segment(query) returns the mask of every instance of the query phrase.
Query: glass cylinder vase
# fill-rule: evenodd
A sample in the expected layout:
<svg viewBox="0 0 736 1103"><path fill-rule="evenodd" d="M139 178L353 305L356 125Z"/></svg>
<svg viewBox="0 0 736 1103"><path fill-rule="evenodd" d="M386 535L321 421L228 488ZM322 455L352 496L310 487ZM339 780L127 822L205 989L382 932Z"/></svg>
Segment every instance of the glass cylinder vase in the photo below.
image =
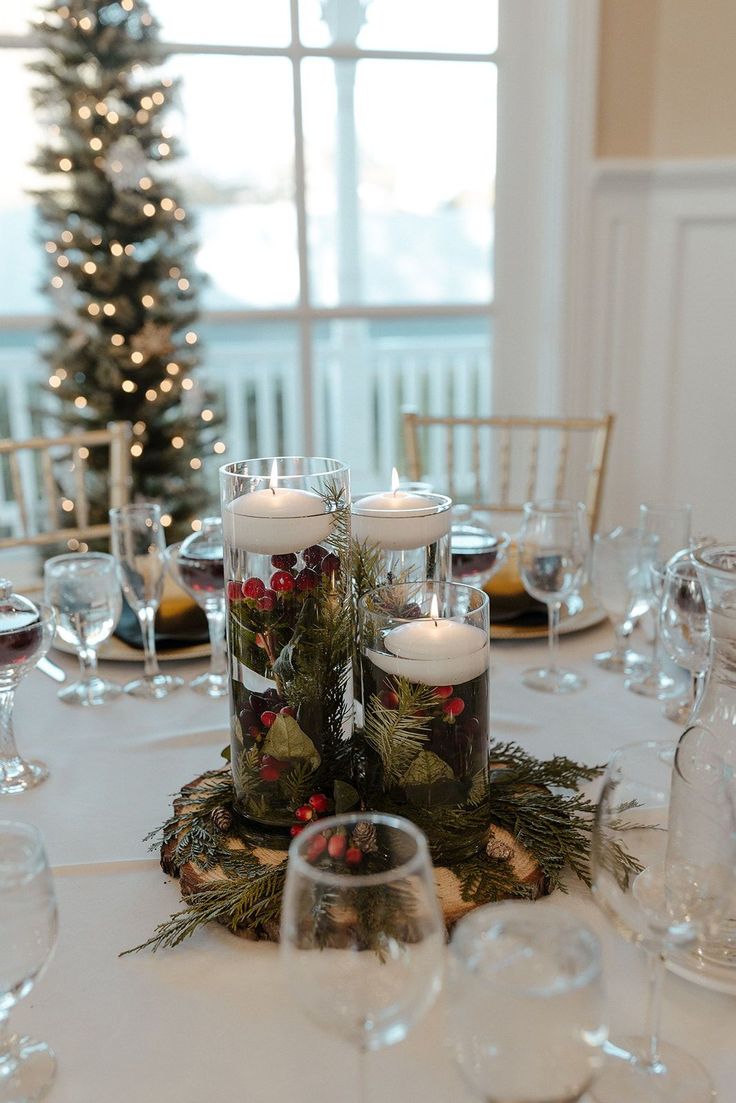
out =
<svg viewBox="0 0 736 1103"><path fill-rule="evenodd" d="M484 591L461 584L424 582L382 587L364 596L359 604L364 725L362 733L367 791L388 793L392 804L429 808L460 805L486 788L490 740L489 601Z"/></svg>
<svg viewBox="0 0 736 1103"><path fill-rule="evenodd" d="M273 457L247 460L221 467L221 478L231 711L231 763L238 808L248 819L266 828L289 829L310 818L318 804L320 812L332 810L335 780L348 778L351 769L353 608L349 563L350 539L350 500L349 469L337 460L315 457Z"/></svg>
<svg viewBox="0 0 736 1103"><path fill-rule="evenodd" d="M443 495L413 490L409 492L399 489L398 484L391 492L362 495L352 502L353 566L358 597L377 586L429 580L444 582L450 578L450 540L452 499Z"/></svg>

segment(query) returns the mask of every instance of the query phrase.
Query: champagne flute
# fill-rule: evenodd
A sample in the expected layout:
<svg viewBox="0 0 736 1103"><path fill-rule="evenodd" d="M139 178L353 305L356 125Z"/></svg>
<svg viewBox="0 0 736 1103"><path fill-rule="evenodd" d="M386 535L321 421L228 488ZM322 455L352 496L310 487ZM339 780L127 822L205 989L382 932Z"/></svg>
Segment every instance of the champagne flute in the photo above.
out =
<svg viewBox="0 0 736 1103"><path fill-rule="evenodd" d="M711 1103L713 1096L709 1076L694 1057L659 1040L661 993L666 954L696 945L703 937L717 929L734 888L734 808L728 792L728 775L709 730L695 725L684 732L678 746L651 741L624 747L613 755L606 772L594 824L592 852L593 895L622 936L646 949L649 963L649 994L646 1035L625 1039L608 1049L611 1058L590 1091L597 1103Z"/></svg>
<svg viewBox="0 0 736 1103"><path fill-rule="evenodd" d="M643 535L640 530L618 527L608 533L593 536L591 563L591 583L597 599L611 620L616 638L614 649L595 654L592 660L601 668L617 672L630 673L647 661L645 657L627 647L626 641L631 629L631 621L646 611L647 605L641 567L641 546Z"/></svg>
<svg viewBox="0 0 736 1103"><path fill-rule="evenodd" d="M448 978L449 1039L461 1074L475 1095L486 1103L572 1103L584 1095L602 1061L601 1048L606 1040L600 943L593 932L565 913L517 903L501 903L478 908L460 920L452 933ZM518 1045L521 1038L525 1041L523 1058Z"/></svg>
<svg viewBox="0 0 736 1103"><path fill-rule="evenodd" d="M585 687L585 680L573 671L559 668L557 659L560 610L564 600L578 589L584 572L588 542L584 505L570 501L548 500L526 503L518 543L521 579L528 593L548 606L549 626L549 666L526 670L522 677L523 683L530 688L556 694L573 692Z"/></svg>
<svg viewBox="0 0 736 1103"><path fill-rule="evenodd" d="M72 553L51 558L44 565L45 599L57 612L57 630L62 640L76 647L82 676L80 680L60 690L57 695L64 702L86 706L101 706L119 696L122 691L120 686L101 677L97 670L97 647L111 635L120 616L122 605L121 595L114 557L104 553Z"/></svg>
<svg viewBox="0 0 736 1103"><path fill-rule="evenodd" d="M160 506L152 503L137 503L110 509L112 551L116 560L119 579L127 602L135 612L140 624L144 648L144 674L142 678L131 681L124 686L124 691L132 695L153 699L162 699L185 683L181 677L162 673L158 665L155 640L155 616L160 604L163 586L165 539Z"/></svg>
<svg viewBox="0 0 736 1103"><path fill-rule="evenodd" d="M625 687L639 694L662 699L676 695L675 681L662 669L659 623L659 609L664 581L664 568L673 555L689 545L691 526L692 507L688 504L671 505L657 502L647 502L640 505L640 526L644 534L655 539L654 551L649 560L649 548L643 548L645 561L649 563L649 572L645 575L650 607L654 617L654 635L651 660L647 670L626 680Z"/></svg>
<svg viewBox="0 0 736 1103"><path fill-rule="evenodd" d="M31 825L0 820L0 995L0 1102L5 1103L30 1103L44 1096L54 1078L57 1061L47 1044L11 1034L8 1021L11 1008L30 992L49 961L55 944L57 931L57 912L53 883L40 833Z"/></svg>
<svg viewBox="0 0 736 1103"><path fill-rule="evenodd" d="M675 556L666 567L660 615L660 633L664 649L673 661L691 673L691 694L683 700L676 699L667 703L663 710L665 717L679 724L686 724L693 715L708 663L710 647L710 625L705 599L694 563L687 552L680 556Z"/></svg>
<svg viewBox="0 0 736 1103"><path fill-rule="evenodd" d="M438 904L426 837L410 822L400 817L364 812L319 819L296 836L290 847L282 910L280 947L285 973L294 996L312 1022L349 1042L360 1050L361 1089L355 1099L365 1102L365 1053L401 1041L434 1002L441 986L444 955L444 923Z"/></svg>

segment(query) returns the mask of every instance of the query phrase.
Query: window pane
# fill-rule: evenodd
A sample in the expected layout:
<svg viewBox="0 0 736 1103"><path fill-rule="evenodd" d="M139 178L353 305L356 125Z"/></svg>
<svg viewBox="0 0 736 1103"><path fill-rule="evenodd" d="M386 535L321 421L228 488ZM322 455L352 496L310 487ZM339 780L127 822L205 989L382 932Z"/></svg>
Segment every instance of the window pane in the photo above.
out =
<svg viewBox="0 0 736 1103"><path fill-rule="evenodd" d="M30 23L37 18L39 7L38 0L13 0L9 2L0 4L0 34L17 34L22 35L31 33Z"/></svg>
<svg viewBox="0 0 736 1103"><path fill-rule="evenodd" d="M164 40L177 43L285 46L291 38L288 0L207 0L206 6L189 0L150 0L151 9L161 24L161 36Z"/></svg>
<svg viewBox="0 0 736 1103"><path fill-rule="evenodd" d="M171 116L172 127L181 140L186 155L174 165L196 219L196 232L199 240L198 265L210 277L203 296L203 306L214 310L293 305L298 297L298 259L293 177L293 122L291 62L280 59L178 55L167 66L172 75L182 77L179 111Z"/></svg>
<svg viewBox="0 0 736 1103"><path fill-rule="evenodd" d="M303 63L305 140L307 168L310 262L313 301L321 305L360 303L487 301L492 297L491 257L496 131L496 66L471 63L383 61L333 62L326 59L308 59ZM353 139L353 94L357 139Z"/></svg>
<svg viewBox="0 0 736 1103"><path fill-rule="evenodd" d="M351 483L355 493L389 487L391 467L396 465L404 476L407 472L401 428L401 410L408 405L424 413L447 415L491 413L491 319L484 317L455 318L437 317L393 320L357 320L325 322L315 326L314 345L315 376L314 391L315 454L336 456L351 465ZM439 491L444 484L442 472L435 462L427 472Z"/></svg>
<svg viewBox="0 0 736 1103"><path fill-rule="evenodd" d="M491 52L497 48L498 0L454 0L450 6L446 0L368 0L337 0L329 5L330 23L323 19L323 4L318 0L299 0L300 32L303 43L312 46L326 46L336 41L354 43L365 49L386 49L425 51Z"/></svg>

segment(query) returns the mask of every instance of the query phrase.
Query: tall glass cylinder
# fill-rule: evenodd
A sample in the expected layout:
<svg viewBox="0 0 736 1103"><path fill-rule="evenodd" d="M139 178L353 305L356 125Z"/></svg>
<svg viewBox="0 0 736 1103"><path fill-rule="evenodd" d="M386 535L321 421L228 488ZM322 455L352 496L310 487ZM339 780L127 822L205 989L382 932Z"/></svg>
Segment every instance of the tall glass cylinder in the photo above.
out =
<svg viewBox="0 0 736 1103"><path fill-rule="evenodd" d="M481 792L487 781L490 735L489 602L485 592L462 584L426 582L383 587L363 597L359 605L361 642L362 692L365 712L363 733L367 789L389 793L392 803L428 808L459 805Z"/></svg>
<svg viewBox="0 0 736 1103"><path fill-rule="evenodd" d="M351 769L353 608L349 563L350 537L350 470L336 460L314 457L273 457L247 460L221 467L231 715L231 761L238 806L245 816L264 827L288 829L309 818L310 798L323 811L332 809L335 780L348 778Z"/></svg>

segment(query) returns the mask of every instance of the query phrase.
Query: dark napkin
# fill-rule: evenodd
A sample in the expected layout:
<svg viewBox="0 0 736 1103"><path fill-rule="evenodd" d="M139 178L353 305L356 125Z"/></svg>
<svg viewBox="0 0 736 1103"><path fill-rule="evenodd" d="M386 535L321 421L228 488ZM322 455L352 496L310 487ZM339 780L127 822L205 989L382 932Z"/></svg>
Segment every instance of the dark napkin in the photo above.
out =
<svg viewBox="0 0 736 1103"><path fill-rule="evenodd" d="M193 601L174 615L167 615L165 602L158 610L155 621L156 646L170 650L188 647L207 642L209 638L208 628L205 614ZM143 650L143 645L141 631L137 616L124 599L123 610L114 635L133 648Z"/></svg>

